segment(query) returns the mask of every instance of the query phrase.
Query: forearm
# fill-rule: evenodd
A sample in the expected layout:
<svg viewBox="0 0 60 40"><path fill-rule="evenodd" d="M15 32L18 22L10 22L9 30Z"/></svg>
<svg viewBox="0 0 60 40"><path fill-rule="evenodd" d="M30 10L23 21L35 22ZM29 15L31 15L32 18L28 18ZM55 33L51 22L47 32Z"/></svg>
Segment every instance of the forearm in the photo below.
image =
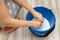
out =
<svg viewBox="0 0 60 40"><path fill-rule="evenodd" d="M22 5L24 7L33 14L35 13L35 11L32 7L27 1L28 0L14 0L17 4Z"/></svg>
<svg viewBox="0 0 60 40"><path fill-rule="evenodd" d="M27 26L27 27L31 25L31 22L29 21L21 20L10 18L12 19L7 20L4 22L2 23L6 26L11 27L22 27ZM7 23L6 24L6 22L7 22Z"/></svg>
<svg viewBox="0 0 60 40"><path fill-rule="evenodd" d="M5 5L5 4L4 0L0 0L1 4L0 5L0 22L4 24L5 26L12 27L25 26L30 26L26 24L31 24L27 21L22 20L14 19L11 17L10 16L8 11Z"/></svg>

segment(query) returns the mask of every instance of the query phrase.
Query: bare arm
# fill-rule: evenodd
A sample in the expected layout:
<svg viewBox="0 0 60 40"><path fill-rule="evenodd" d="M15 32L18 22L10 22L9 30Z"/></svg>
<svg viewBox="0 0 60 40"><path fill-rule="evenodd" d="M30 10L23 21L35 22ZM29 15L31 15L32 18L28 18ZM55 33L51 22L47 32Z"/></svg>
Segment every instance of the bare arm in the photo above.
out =
<svg viewBox="0 0 60 40"><path fill-rule="evenodd" d="M31 22L33 21L28 21L15 19L10 16L8 11L5 5L5 4L4 0L0 0L0 22L4 24L5 26L12 27L17 27L15 28L23 26L24 27L25 26L29 27L30 26L36 27L40 25L40 23L36 21Z"/></svg>
<svg viewBox="0 0 60 40"><path fill-rule="evenodd" d="M15 19L11 17L10 16L8 11L5 5L5 4L4 0L0 0L0 22L2 22L5 26L12 27L25 26L30 26L29 22L30 24L30 21L21 20ZM28 22L29 25L27 25Z"/></svg>
<svg viewBox="0 0 60 40"><path fill-rule="evenodd" d="M43 18L41 14L35 11L32 7L27 1L28 0L14 0L17 4L21 5L33 14L34 17L40 20L42 21L40 22L43 22Z"/></svg>
<svg viewBox="0 0 60 40"><path fill-rule="evenodd" d="M27 1L28 0L12 0L14 1L18 4L24 7L33 14L34 14L35 11L32 7Z"/></svg>

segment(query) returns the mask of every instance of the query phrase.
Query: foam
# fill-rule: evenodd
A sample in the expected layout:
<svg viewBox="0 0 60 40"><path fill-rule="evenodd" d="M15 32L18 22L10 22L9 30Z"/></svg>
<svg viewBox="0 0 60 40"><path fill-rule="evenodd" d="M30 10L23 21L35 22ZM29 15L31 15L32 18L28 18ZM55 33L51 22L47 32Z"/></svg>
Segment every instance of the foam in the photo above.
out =
<svg viewBox="0 0 60 40"><path fill-rule="evenodd" d="M36 29L42 31L50 29L50 25L47 19L45 18L44 17L44 21L41 26L38 27L40 28ZM34 18L33 20L35 20Z"/></svg>

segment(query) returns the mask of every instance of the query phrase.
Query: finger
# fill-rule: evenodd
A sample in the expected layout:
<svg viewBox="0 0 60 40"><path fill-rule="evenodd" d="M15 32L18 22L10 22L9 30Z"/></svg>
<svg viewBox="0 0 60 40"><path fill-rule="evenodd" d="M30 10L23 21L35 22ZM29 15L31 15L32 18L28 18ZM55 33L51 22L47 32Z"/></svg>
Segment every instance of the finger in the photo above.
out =
<svg viewBox="0 0 60 40"><path fill-rule="evenodd" d="M44 20L44 19L42 17L40 20L42 24Z"/></svg>
<svg viewBox="0 0 60 40"><path fill-rule="evenodd" d="M41 24L43 22L39 19L36 20Z"/></svg>
<svg viewBox="0 0 60 40"><path fill-rule="evenodd" d="M36 29L40 27L39 26L35 26Z"/></svg>

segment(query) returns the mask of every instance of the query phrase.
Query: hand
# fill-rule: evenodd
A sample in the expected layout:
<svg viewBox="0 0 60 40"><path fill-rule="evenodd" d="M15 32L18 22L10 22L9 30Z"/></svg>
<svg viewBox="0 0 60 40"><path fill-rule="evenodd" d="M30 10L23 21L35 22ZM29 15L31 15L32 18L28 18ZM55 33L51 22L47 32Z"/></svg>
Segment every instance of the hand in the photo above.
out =
<svg viewBox="0 0 60 40"><path fill-rule="evenodd" d="M41 22L35 21L31 21L31 25L29 26L33 26L35 28L39 28L39 27L41 24Z"/></svg>
<svg viewBox="0 0 60 40"><path fill-rule="evenodd" d="M44 20L42 15L40 13L36 12L35 11L34 16L39 22L40 20L42 24Z"/></svg>

